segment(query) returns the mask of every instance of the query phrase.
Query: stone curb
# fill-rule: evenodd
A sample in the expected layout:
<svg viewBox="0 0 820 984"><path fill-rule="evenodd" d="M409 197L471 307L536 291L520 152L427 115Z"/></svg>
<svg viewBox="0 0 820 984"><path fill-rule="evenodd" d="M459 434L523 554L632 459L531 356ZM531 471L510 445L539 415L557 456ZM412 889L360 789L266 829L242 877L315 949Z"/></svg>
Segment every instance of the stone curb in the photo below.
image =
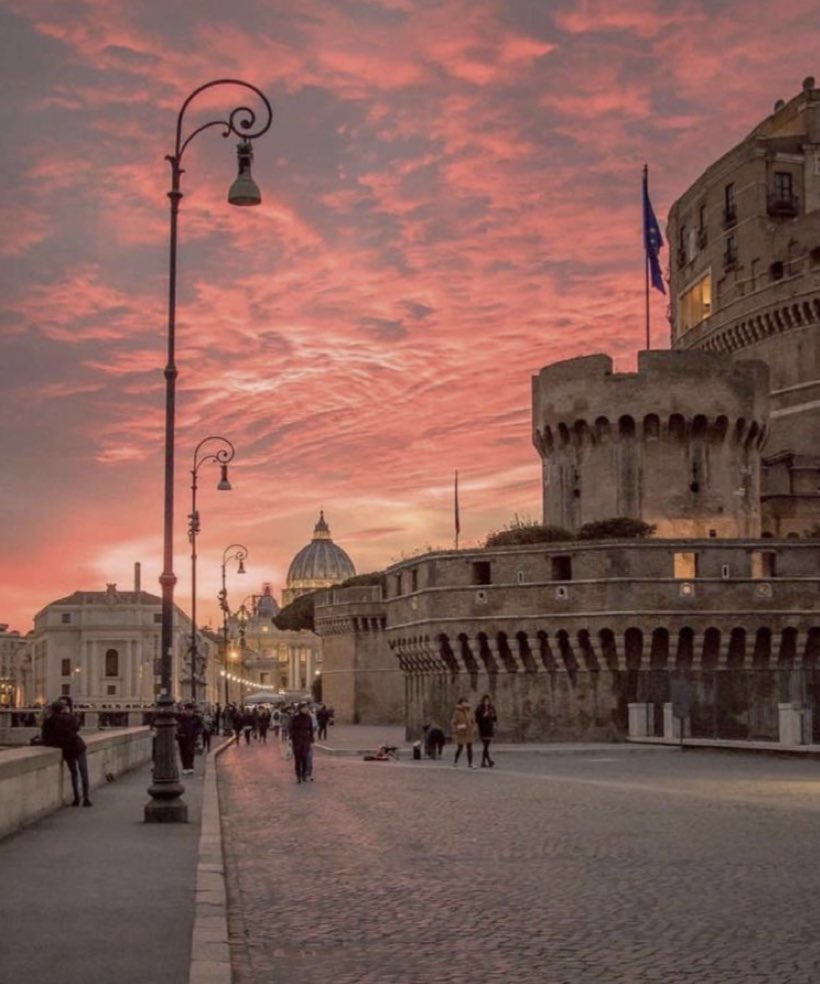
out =
<svg viewBox="0 0 820 984"><path fill-rule="evenodd" d="M196 879L190 967L188 980L189 984L231 984L232 976L228 929L226 880L217 785L216 757L233 743L231 739L225 741L206 758L203 782L202 813Z"/></svg>

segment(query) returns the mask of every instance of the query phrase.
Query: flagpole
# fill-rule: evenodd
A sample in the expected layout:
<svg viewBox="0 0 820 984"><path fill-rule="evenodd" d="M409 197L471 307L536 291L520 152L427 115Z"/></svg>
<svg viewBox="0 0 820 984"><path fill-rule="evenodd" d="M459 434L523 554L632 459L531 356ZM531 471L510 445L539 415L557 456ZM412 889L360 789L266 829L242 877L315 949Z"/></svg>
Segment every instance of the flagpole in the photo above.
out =
<svg viewBox="0 0 820 984"><path fill-rule="evenodd" d="M454 540L455 546L455 550L458 550L459 544L460 522L458 496L458 470L455 471L454 486L454 523L455 535Z"/></svg>
<svg viewBox="0 0 820 984"><path fill-rule="evenodd" d="M651 346L650 341L650 271L649 266L650 262L648 252L644 249L645 261L645 320L646 342L646 349L649 350ZM648 196L648 165L644 164L643 171L643 200L645 201Z"/></svg>

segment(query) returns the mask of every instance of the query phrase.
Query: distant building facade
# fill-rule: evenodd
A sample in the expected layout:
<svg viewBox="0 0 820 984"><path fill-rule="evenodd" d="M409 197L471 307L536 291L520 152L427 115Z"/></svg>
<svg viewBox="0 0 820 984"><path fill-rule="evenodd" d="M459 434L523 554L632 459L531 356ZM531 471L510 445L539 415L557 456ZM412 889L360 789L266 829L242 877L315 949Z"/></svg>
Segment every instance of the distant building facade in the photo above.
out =
<svg viewBox="0 0 820 984"><path fill-rule="evenodd" d="M71 696L75 703L92 708L152 705L160 687L160 664L161 598L140 590L137 576L134 590L119 590L116 584L109 584L105 591L79 591L49 604L34 616L34 631L27 637L22 662L21 686L23 700L27 705L42 704L63 695ZM190 665L191 621L179 608L174 607L172 674L173 698L180 699L190 696ZM216 688L218 649L201 633L198 637L199 652L211 666L198 689L199 699L207 698L202 688L207 685L212 698Z"/></svg>
<svg viewBox="0 0 820 984"><path fill-rule="evenodd" d="M798 535L820 522L820 259L820 90L810 76L794 98L776 103L773 112L742 141L714 163L671 207L667 230L670 247L670 294L673 349L725 352L738 359L761 359L770 369L768 436L764 446L761 503L763 532L777 536Z"/></svg>
<svg viewBox="0 0 820 984"><path fill-rule="evenodd" d="M10 631L7 623L0 623L0 707L12 707L19 706L21 697L20 688L20 678L21 658L26 645L25 640L18 631Z"/></svg>
<svg viewBox="0 0 820 984"><path fill-rule="evenodd" d="M280 608L274 599L270 584L265 584L260 595L251 596L250 605L244 604L229 620L229 631L232 642L229 653L229 662L240 661L242 677L246 680L245 691L249 696L256 688L285 693L308 693L314 679L322 671L322 641L317 634L308 630L283 630L276 627L275 620ZM241 694L231 694L241 700Z"/></svg>

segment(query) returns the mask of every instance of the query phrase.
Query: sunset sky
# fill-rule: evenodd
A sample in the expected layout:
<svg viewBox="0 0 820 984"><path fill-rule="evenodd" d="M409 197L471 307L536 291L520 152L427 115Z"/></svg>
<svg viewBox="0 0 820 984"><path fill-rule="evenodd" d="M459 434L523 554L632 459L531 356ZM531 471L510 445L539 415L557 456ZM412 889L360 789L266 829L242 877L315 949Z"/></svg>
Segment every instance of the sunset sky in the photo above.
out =
<svg viewBox="0 0 820 984"><path fill-rule="evenodd" d="M255 143L254 175L265 199L258 209L232 209L224 199L235 174L235 142L214 129L200 133L185 154L179 264L175 601L190 610L188 522L192 449L206 435L224 435L236 445L231 493L216 492L217 468L200 470L199 616L216 620L222 550L234 541L248 546L247 576L228 575L233 605L268 581L279 598L291 558L309 540L320 509L361 573L425 549L453 545L453 471L459 470L462 539L469 547L518 516L541 519L539 460L530 440L530 379L544 364L604 350L626 371L644 344L641 168L649 164L651 198L663 226L669 206L706 167L820 70L817 0L602 0L162 0L1 0L0 98L3 190L0 199L0 497L3 537L0 620L25 633L36 610L77 589L131 588L134 562L142 563L142 587L158 594L162 549L164 379L167 314L169 165L178 110L192 89L214 78L241 78L263 89L274 106L274 126ZM224 87L189 109L187 132L247 101L243 90ZM653 346L669 347L666 299L652 292Z"/></svg>

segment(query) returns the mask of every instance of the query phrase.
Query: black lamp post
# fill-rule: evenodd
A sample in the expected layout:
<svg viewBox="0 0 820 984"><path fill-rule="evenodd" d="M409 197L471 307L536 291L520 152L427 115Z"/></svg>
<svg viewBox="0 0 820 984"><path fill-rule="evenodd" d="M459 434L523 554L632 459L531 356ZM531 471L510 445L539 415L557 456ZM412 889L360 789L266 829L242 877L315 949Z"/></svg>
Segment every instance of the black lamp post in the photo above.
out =
<svg viewBox="0 0 820 984"><path fill-rule="evenodd" d="M235 456L235 449L232 443L224 437L210 436L199 443L194 452L191 474L192 507L189 516L189 540L191 544L191 638L190 649L191 671L191 700L196 701L196 691L198 667L198 655L196 609L196 538L200 530L200 521L196 501L198 471L202 464L212 461L220 465L221 476L216 488L221 491L231 491L231 485L228 479L228 464ZM210 444L220 446L215 450L205 447Z"/></svg>
<svg viewBox="0 0 820 984"><path fill-rule="evenodd" d="M228 695L229 665L228 661L229 645L229 622L230 610L227 599L226 578L226 571L228 563L233 560L238 561L237 573L241 574L245 573L244 561L248 555L248 549L240 544L232 544L223 551L221 570L221 581L222 587L218 597L223 618L223 642L225 677L225 702L228 703Z"/></svg>
<svg viewBox="0 0 820 984"><path fill-rule="evenodd" d="M187 805L181 799L184 788L179 781L175 744L176 721L173 710L172 678L174 590L176 579L173 570L175 389L177 374L175 352L177 229L179 204L183 196L181 190L182 158L189 144L198 134L212 127L221 127L225 138L232 133L241 138L238 147L238 174L228 193L228 203L242 206L258 205L262 196L251 176L252 147L250 141L266 132L272 123L272 111L269 101L258 88L240 80L218 79L198 87L185 100L178 114L174 153L166 156L171 166L170 217L169 285L167 361L164 373L166 384L165 419L163 566L160 582L162 591L160 660L161 664L161 684L155 707L154 724L156 732L152 786L148 790L151 797L144 810L145 822L187 822ZM187 137L183 137L183 119L188 106L201 92L224 85L240 87L255 95L264 105L265 115L258 124L256 114L250 107L240 105L232 110L226 119L212 120L197 127Z"/></svg>

